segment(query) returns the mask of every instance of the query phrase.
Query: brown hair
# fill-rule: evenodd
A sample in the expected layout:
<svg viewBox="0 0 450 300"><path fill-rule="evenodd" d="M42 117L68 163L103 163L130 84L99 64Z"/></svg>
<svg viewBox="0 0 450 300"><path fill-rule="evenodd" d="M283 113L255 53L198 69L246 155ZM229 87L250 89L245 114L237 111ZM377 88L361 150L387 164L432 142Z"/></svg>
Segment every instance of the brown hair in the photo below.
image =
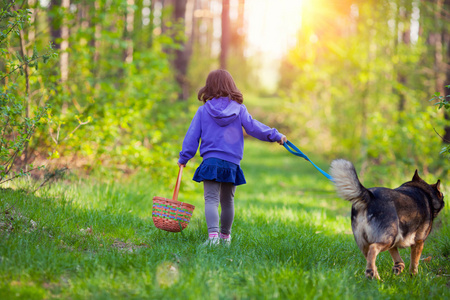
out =
<svg viewBox="0 0 450 300"><path fill-rule="evenodd" d="M206 80L205 86L200 89L198 93L198 100L205 102L209 100L220 97L228 97L233 100L240 104L244 103L243 102L243 95L238 89L231 75L228 71L222 69L218 69L210 72Z"/></svg>

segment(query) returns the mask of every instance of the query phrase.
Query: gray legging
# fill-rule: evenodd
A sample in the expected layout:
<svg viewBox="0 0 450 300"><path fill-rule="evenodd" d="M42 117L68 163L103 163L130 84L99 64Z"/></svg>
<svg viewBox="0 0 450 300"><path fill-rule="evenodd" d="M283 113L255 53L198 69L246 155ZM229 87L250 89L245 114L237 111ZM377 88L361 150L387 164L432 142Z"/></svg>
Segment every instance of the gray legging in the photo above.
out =
<svg viewBox="0 0 450 300"><path fill-rule="evenodd" d="M220 201L221 208L220 223L221 225L220 232L224 234L230 234L232 225L234 218L234 197L236 186L231 183L223 183L214 181L204 180L205 215L208 228L208 233L219 232L219 219L218 207Z"/></svg>

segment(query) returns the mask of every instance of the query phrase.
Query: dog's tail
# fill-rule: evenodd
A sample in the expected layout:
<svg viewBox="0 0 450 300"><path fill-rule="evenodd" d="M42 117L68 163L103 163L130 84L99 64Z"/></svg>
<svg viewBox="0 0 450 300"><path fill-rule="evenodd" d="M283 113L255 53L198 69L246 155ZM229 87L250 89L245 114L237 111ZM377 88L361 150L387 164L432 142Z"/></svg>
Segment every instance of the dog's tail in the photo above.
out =
<svg viewBox="0 0 450 300"><path fill-rule="evenodd" d="M353 164L349 161L342 159L338 159L331 162L330 172L337 190L339 196L346 200L351 201L355 205L364 205L370 200L369 192L360 182Z"/></svg>

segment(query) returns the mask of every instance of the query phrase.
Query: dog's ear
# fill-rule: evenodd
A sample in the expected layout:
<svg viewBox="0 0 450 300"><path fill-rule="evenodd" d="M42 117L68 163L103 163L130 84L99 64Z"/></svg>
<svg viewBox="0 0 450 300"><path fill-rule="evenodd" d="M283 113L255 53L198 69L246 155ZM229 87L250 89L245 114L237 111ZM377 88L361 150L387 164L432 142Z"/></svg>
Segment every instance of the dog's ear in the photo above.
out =
<svg viewBox="0 0 450 300"><path fill-rule="evenodd" d="M417 168L413 177L412 181L417 181L421 180L420 176L418 175L418 171Z"/></svg>
<svg viewBox="0 0 450 300"><path fill-rule="evenodd" d="M443 209L444 205L444 200L443 202L444 196L440 190L440 180L438 180L436 184L430 185L437 190L437 199L436 197L432 197L432 207L434 208L433 217L436 217L441 210Z"/></svg>

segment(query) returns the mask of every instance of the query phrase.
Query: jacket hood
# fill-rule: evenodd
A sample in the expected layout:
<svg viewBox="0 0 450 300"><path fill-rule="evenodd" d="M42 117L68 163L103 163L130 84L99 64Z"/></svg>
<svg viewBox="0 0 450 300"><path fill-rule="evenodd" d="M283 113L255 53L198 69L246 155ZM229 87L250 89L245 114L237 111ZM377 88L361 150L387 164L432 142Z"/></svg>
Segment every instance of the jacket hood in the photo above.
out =
<svg viewBox="0 0 450 300"><path fill-rule="evenodd" d="M214 98L210 100L205 103L205 108L208 113L214 120L219 126L226 126L233 122L238 116L240 112L241 105L235 101L232 100L227 97L222 97L218 98Z"/></svg>

